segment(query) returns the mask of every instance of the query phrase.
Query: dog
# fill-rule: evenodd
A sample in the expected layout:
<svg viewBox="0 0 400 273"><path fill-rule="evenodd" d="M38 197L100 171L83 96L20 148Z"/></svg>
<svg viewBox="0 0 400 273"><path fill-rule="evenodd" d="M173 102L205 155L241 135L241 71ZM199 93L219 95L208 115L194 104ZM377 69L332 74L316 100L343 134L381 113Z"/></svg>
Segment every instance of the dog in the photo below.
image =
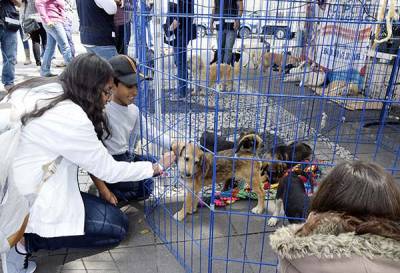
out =
<svg viewBox="0 0 400 273"><path fill-rule="evenodd" d="M195 56L189 60L189 67L193 75L196 75L196 80L198 76L203 83L207 80L207 72L208 74L208 81L207 86L212 87L216 84L217 80L217 75L219 71L220 86L221 91L231 91L233 88L233 82L234 78L238 76L240 72L241 66L240 68L240 63L236 62L233 67L230 65L222 63L220 64L214 63L208 66L207 67L200 56ZM200 89L199 91L199 95L203 95L206 93ZM196 90L193 95L197 95Z"/></svg>
<svg viewBox="0 0 400 273"><path fill-rule="evenodd" d="M264 52L262 56L262 60L263 72L265 73L269 67L277 65L276 66L278 67L278 71L281 73L285 66L290 65L297 67L300 63L300 58L299 58L289 55L289 53L285 55L286 54L268 52Z"/></svg>
<svg viewBox="0 0 400 273"><path fill-rule="evenodd" d="M263 141L261 137L253 131L244 131L240 133L237 147L235 153L243 152L252 153L255 151L255 155L258 155L259 151L263 148ZM209 132L205 131L202 135L200 139L200 144L204 147L203 152L206 149L210 151L214 151L214 144L215 142L214 133ZM232 141L227 140L221 136L217 136L217 152L225 150L233 149L236 144Z"/></svg>
<svg viewBox="0 0 400 273"><path fill-rule="evenodd" d="M186 194L183 207L173 216L176 220L181 221L189 214L196 212L198 203L198 197L193 197L201 191L202 187L212 185L213 171L213 154L202 151L199 146L193 143L174 142L171 147L177 153L177 164L179 173L182 179L184 179L191 192ZM260 173L261 161L241 160L236 160L226 157L232 157L234 150L229 149L217 153L223 158L218 158L216 162L216 181L225 183L230 182L233 178L238 179L243 179L252 184L252 189L257 193L258 199L257 206L250 210L256 214L262 214L264 210L264 203L265 193L263 189L263 185ZM243 151L238 151L238 157L253 157L253 154ZM235 163L235 169L232 168Z"/></svg>
<svg viewBox="0 0 400 273"><path fill-rule="evenodd" d="M278 220L277 216L282 215L282 210L287 217L301 218L305 216L309 203L309 198L305 191L304 182L296 175L290 172L285 177L285 174L297 163L282 162L285 161L291 161L300 162L311 159L312 155L312 149L307 143L290 143L292 144L278 146L274 149L269 151L266 158L270 160L277 161L272 163L266 162L262 164L261 175L263 177L267 176L267 179L273 184L277 182L279 183L275 200L275 208L273 214L274 217L269 219L268 224L270 226L274 226L277 224ZM288 220L291 222L295 222L295 220Z"/></svg>

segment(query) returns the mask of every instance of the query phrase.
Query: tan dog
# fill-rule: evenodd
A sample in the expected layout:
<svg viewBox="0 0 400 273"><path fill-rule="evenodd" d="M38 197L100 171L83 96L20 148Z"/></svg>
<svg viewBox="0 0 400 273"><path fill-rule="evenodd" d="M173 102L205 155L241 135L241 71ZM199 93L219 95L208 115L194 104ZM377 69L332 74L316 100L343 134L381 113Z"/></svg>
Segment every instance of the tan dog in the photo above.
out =
<svg viewBox="0 0 400 273"><path fill-rule="evenodd" d="M208 72L208 80L207 87L213 87L217 81L217 76L219 72L219 76L221 87L220 87L222 91L225 90L231 91L233 86L233 82L234 78L238 76L240 71L240 66L239 62L236 62L233 67L230 65L221 63L219 67L219 71L218 72L218 64L215 63L211 65L206 66L200 56L195 56L188 61L188 65L196 79L200 79L204 83L207 79L207 70ZM206 92L200 90L200 95L202 95Z"/></svg>
<svg viewBox="0 0 400 273"><path fill-rule="evenodd" d="M283 66L291 64L295 66L298 66L300 62L300 59L296 57L290 55L286 55L279 53L265 52L262 57L263 72L265 73L266 72L268 67L275 65L279 66L279 72L282 72Z"/></svg>
<svg viewBox="0 0 400 273"><path fill-rule="evenodd" d="M213 155L210 153L204 153L198 146L193 143L176 142L171 146L177 153L177 163L180 176L184 179L191 192L186 192L183 208L177 212L173 217L179 221L182 221L186 215L196 212L199 200L197 195L201 191L202 187L212 185L213 170L212 166L213 162ZM252 209L252 213L262 214L264 210L264 201L265 195L261 178L261 162L248 160L235 160L235 165L233 170L233 163L234 159L228 158L218 158L216 164L216 182L230 182L233 177L236 179L245 179L247 183L251 184L253 191L257 192L258 200L257 206ZM230 149L217 153L221 156L232 157L234 150ZM246 151L238 153L238 157L254 157L252 153Z"/></svg>

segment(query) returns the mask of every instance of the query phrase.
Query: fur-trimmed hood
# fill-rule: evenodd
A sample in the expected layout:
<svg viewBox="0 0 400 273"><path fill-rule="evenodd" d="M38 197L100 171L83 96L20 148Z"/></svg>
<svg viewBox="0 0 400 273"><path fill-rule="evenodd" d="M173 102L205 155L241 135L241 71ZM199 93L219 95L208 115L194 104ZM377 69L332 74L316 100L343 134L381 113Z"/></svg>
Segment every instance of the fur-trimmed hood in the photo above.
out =
<svg viewBox="0 0 400 273"><path fill-rule="evenodd" d="M270 238L270 243L274 251L279 255L281 263L281 272L351 272L379 272L383 273L394 272L400 272L400 242L395 240L375 235L357 235L353 232L338 233L338 226L334 223L326 221L315 229L310 235L306 236L295 235L302 225L292 225L278 229ZM343 266L345 271L340 271L339 266Z"/></svg>

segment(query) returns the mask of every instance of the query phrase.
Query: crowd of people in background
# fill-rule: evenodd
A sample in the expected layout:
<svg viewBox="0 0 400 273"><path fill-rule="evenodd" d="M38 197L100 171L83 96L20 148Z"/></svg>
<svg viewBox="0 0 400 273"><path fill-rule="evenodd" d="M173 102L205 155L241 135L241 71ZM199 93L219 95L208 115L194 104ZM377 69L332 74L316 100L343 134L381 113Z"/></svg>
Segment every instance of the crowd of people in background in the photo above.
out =
<svg viewBox="0 0 400 273"><path fill-rule="evenodd" d="M77 9L80 23L79 27L81 42L88 52L93 52L106 59L110 58L119 54L126 54L131 31L132 12L125 12L125 10L132 10L132 1L96 0L87 1L63 0L1 0L2 11L0 18L1 49L3 56L2 82L7 92L15 83L15 65L17 61L17 31L19 31L24 47L25 60L23 64L28 65L32 64L30 46L30 40L35 64L40 68L40 75L44 77L51 77L56 75L50 71L56 48L60 51L64 61L56 65L61 67L69 64L76 54L75 46L72 38L74 13L75 5ZM15 21L19 21L18 29L9 27L5 19L10 13Z"/></svg>
<svg viewBox="0 0 400 273"><path fill-rule="evenodd" d="M144 62L152 57L150 49L153 45L153 39L149 24L153 7L152 0L90 0L2 0L7 9L16 11L19 7L20 36L24 46L25 60L24 65L32 64L29 40L31 40L34 59L35 64L40 68L40 75L46 77L56 76L51 70L56 47L60 52L64 60L56 66L66 66L76 54L75 46L72 37L72 27L75 5L79 19L79 28L80 42L88 52L93 52L107 60L119 54L128 54L128 45L131 41L133 48L132 56ZM193 20L194 16L194 0L179 0L177 1L163 1L162 13L167 13L166 19L163 23L166 37L163 41L173 47L174 53L174 62L177 68L178 83L175 94L171 97L171 101L184 101L187 95L192 91L188 84L187 51L188 43L197 38L197 30ZM225 0L223 4L222 15L231 19L222 19L222 39L218 39L218 47L222 48L219 62L232 64L232 50L240 23L239 18L243 12L243 0ZM1 43L3 55L5 53L2 82L6 90L10 89L14 84L17 43L15 34L4 27L5 33L1 36L8 40ZM213 0L213 14L220 14L220 0ZM211 20L210 31L219 30L217 16ZM133 16L134 13L141 16Z"/></svg>

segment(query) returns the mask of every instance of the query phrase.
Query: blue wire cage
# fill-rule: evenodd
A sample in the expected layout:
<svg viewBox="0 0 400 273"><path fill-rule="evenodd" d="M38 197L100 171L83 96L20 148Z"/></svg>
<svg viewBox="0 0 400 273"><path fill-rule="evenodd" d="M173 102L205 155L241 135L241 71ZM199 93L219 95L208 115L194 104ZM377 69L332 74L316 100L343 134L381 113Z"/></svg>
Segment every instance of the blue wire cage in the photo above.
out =
<svg viewBox="0 0 400 273"><path fill-rule="evenodd" d="M307 164L318 166L323 175L340 161L362 159L376 162L382 165L397 178L399 173L399 105L398 70L400 57L398 18L391 18L392 26L386 26L385 16L390 16L389 7L380 7L380 2L372 0L277 0L243 1L243 11L226 12L224 0L175 1L175 5L159 0L150 1L133 0L133 5L126 9L127 14L132 11L132 38L129 42L129 54L137 58L141 72L152 76L154 80L142 82L137 102L153 138L143 134L138 150L160 157L164 150L161 135L166 134L174 140L196 145L212 156L213 184L209 186L203 184L201 192L196 196L188 179L183 179L176 165L167 171L167 175L156 179L152 197L145 202L145 212L148 223L187 272L278 272L278 259L269 246L269 236L276 228L268 225L274 206L274 191L266 186L265 210L261 215L250 212L256 202L250 193L239 201L226 197L224 207L218 207L224 190L232 193L237 184L252 186L252 177L240 181L230 180L230 190L217 186L226 181L216 181L216 161L223 159L236 162L238 155L224 156L218 153L218 144L208 149L202 136L206 131L215 143L222 138L232 143L234 150L238 145L240 133L252 130L262 138L264 152L282 144L305 142L312 148L312 157ZM188 195L202 204L195 213L189 215L182 221L175 220L174 216ZM255 162L276 163L276 158L266 157L253 146L254 156L241 159ZM390 31L387 27L393 27L389 41L379 43L373 41L385 38ZM176 99L183 85L186 92L184 99ZM285 216L278 216L280 224L288 222ZM170 28L175 19L178 23L177 31ZM171 41L185 39L174 46ZM232 178L237 173L233 163ZM287 163L302 163L290 159Z"/></svg>

